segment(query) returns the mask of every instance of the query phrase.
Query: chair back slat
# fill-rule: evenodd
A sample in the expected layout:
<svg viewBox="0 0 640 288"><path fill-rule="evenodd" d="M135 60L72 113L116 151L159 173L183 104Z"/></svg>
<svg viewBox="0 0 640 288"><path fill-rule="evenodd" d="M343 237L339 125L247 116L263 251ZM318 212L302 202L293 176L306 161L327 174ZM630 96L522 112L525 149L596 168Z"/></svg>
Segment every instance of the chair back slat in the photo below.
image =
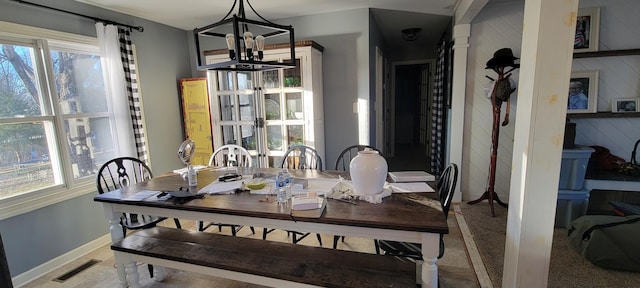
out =
<svg viewBox="0 0 640 288"><path fill-rule="evenodd" d="M290 169L303 169L318 170L322 171L322 160L320 156L317 151L313 148L308 146L302 145L298 145L296 146L292 146L288 149L283 158L281 164L281 168Z"/></svg>
<svg viewBox="0 0 640 288"><path fill-rule="evenodd" d="M241 146L233 144L227 144L220 147L214 151L209 161L209 166L216 167L250 167L254 164L250 154L247 149Z"/></svg>
<svg viewBox="0 0 640 288"><path fill-rule="evenodd" d="M436 187L445 217L447 217L450 208L453 195L454 194L458 176L458 166L454 163L450 163L443 171L439 177L437 182Z"/></svg>
<svg viewBox="0 0 640 288"><path fill-rule="evenodd" d="M110 160L101 166L98 172L97 179L97 187L100 194L111 191L153 178L151 170L146 164L137 158L129 157L118 157Z"/></svg>

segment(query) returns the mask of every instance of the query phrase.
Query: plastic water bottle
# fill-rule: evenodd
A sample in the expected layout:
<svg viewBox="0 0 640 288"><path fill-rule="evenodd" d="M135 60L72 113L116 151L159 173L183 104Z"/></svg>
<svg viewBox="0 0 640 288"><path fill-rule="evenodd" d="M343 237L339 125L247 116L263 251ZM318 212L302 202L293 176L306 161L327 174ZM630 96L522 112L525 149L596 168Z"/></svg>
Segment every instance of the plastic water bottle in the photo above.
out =
<svg viewBox="0 0 640 288"><path fill-rule="evenodd" d="M193 167L192 165L188 165L187 171L187 175L188 183L189 187L197 187L197 172Z"/></svg>

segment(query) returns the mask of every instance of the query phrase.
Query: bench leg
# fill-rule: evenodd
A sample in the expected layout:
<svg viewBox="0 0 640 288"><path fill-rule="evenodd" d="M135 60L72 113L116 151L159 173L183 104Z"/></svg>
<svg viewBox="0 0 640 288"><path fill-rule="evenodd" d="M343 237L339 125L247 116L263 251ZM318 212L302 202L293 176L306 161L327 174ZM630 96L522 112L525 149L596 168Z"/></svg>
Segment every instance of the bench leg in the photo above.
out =
<svg viewBox="0 0 640 288"><path fill-rule="evenodd" d="M166 270L164 267L156 265L154 265L154 274L153 279L158 282L163 281L166 276L167 275Z"/></svg>
<svg viewBox="0 0 640 288"><path fill-rule="evenodd" d="M125 268L127 281L129 286L127 287L132 288L138 288L140 287L139 280L139 276L137 264L130 255L122 254L120 254L120 256L121 260L125 262L124 266ZM117 265L120 266L122 265Z"/></svg>

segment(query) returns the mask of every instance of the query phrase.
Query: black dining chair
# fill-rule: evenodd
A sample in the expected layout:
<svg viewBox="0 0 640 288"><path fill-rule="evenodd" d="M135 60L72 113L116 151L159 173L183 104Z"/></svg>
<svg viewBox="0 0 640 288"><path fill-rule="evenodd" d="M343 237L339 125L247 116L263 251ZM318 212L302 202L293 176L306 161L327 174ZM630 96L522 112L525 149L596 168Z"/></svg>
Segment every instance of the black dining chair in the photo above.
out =
<svg viewBox="0 0 640 288"><path fill-rule="evenodd" d="M209 162L209 166L214 167L251 167L253 164L251 156L247 149L241 146L233 144L227 144L221 146L214 151L211 156ZM210 223L206 225L201 221L198 221L198 231L203 231L207 229L211 226L218 226L218 231L221 232L223 227L229 227L233 237L245 226L241 225L222 223ZM249 227L253 235L255 231L254 227Z"/></svg>
<svg viewBox="0 0 640 288"><path fill-rule="evenodd" d="M322 164L322 160L318 152L314 148L304 145L295 145L297 146L292 146L286 151L280 164L281 168L288 169L300 169L323 170Z"/></svg>
<svg viewBox="0 0 640 288"><path fill-rule="evenodd" d="M445 218L447 220L453 195L456 187L458 175L458 168L456 164L452 163L446 167L438 178L436 184L436 188ZM376 249L379 249L383 251L385 255L403 257L409 258L417 260L422 260L421 245L417 243L402 242L385 240L376 240ZM443 257L445 249L444 237L441 233L440 238L440 246L438 258L439 259Z"/></svg>
<svg viewBox="0 0 640 288"><path fill-rule="evenodd" d="M103 164L98 171L97 178L97 189L99 194L115 190L140 182L153 178L151 170L146 164L137 158L129 157L118 157L110 160ZM126 230L137 230L155 227L159 223L167 219L166 217L162 217L130 213L123 213L120 217L120 223L123 228L123 232L126 236ZM181 225L178 219L174 218L175 226L181 230ZM148 265L150 277L153 277L153 265Z"/></svg>
<svg viewBox="0 0 640 288"><path fill-rule="evenodd" d="M358 152L362 151L366 149L370 149L376 151L381 155L382 155L381 151L374 147L367 145L353 145L344 149L339 155L336 161L334 169L338 171L349 171L350 163L352 159L358 155ZM335 235L333 241L333 249L337 248L338 241L341 239L343 243L346 237Z"/></svg>
<svg viewBox="0 0 640 288"><path fill-rule="evenodd" d="M374 147L367 145L353 145L344 149L339 155L336 161L335 166L335 170L342 171L349 171L350 163L352 159L358 155L358 152L362 151L368 148L369 149L376 151L382 156L381 151Z"/></svg>
<svg viewBox="0 0 640 288"><path fill-rule="evenodd" d="M314 148L303 145L297 145L295 146L291 146L285 153L281 163L280 167L284 169L303 169L318 170L322 171L322 160L320 155ZM292 235L292 242L295 244L302 240L310 234L296 231L287 231L287 235ZM263 240L266 240L266 235L275 229L263 228ZM316 233L317 239L321 247L322 245L322 241L320 233Z"/></svg>

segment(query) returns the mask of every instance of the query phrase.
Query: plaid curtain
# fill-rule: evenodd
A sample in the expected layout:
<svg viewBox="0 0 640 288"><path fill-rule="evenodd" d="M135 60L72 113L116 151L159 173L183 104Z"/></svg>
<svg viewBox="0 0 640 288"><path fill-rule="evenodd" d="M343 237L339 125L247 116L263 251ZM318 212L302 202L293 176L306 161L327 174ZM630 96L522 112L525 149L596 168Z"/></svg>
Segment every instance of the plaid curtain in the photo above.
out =
<svg viewBox="0 0 640 288"><path fill-rule="evenodd" d="M446 41L442 41L438 48L438 58L436 62L436 68L432 107L431 148L431 173L439 176L444 166L444 146L445 141L444 126L444 121L446 121L445 112L446 111L445 102L446 86L445 88L446 64Z"/></svg>
<svg viewBox="0 0 640 288"><path fill-rule="evenodd" d="M144 125L142 117L141 105L136 67L134 59L129 29L118 28L118 32L120 45L120 51L125 77L127 95L132 123L134 140L138 159L148 164L148 157L145 133Z"/></svg>

